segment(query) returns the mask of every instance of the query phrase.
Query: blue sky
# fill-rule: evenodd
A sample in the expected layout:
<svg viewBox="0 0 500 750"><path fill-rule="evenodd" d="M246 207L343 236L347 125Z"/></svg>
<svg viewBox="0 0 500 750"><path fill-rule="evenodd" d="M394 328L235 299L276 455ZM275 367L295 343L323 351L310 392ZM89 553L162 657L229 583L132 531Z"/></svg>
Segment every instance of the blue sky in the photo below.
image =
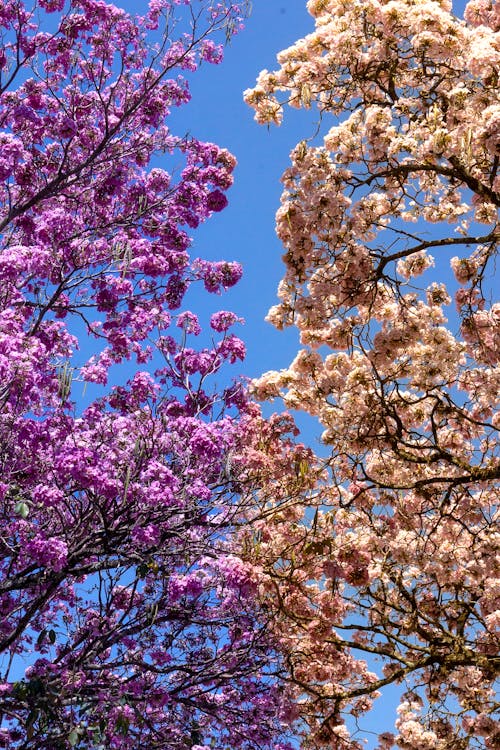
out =
<svg viewBox="0 0 500 750"><path fill-rule="evenodd" d="M175 115L177 133L187 129L197 138L212 141L230 150L238 160L234 185L228 194L229 206L194 232L193 256L199 255L213 259L239 260L244 266L244 278L235 288L216 300L208 301L211 307L230 308L246 319L240 333L249 348L244 370L246 375L255 376L266 370L287 366L297 349L297 337L293 331L279 333L263 320L270 306L276 303L276 289L284 268L281 260L282 248L274 233L274 217L281 193L280 176L289 163L289 153L295 144L312 130L311 112L290 112L285 127L268 129L254 122L252 110L242 101L243 89L253 86L260 69L276 67L276 54L313 29L313 20L306 11L305 0L254 0L252 13L243 32L236 36L226 50L224 62L218 66L209 66L193 75L191 81L192 101ZM199 301L191 295L190 300L193 306L206 304L201 291Z"/></svg>

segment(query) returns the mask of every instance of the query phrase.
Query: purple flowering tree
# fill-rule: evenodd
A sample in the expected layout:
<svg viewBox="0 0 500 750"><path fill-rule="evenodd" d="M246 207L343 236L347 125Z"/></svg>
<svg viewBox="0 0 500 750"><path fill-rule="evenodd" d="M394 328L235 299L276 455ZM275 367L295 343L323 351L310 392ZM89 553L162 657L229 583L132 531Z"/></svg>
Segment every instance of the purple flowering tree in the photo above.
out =
<svg viewBox="0 0 500 750"><path fill-rule="evenodd" d="M229 459L253 421L239 384L215 391L209 382L223 365L243 359L244 345L230 330L239 319L226 310L212 315L208 347L192 344L203 339L197 315L181 307L187 289L197 283L216 293L236 283L242 271L236 263L191 258L188 231L225 206L235 160L224 148L174 135L167 126L169 111L190 99L184 72L221 60L221 39L238 27L243 9L229 2L151 0L146 14L136 18L103 0L7 0L0 5L0 461L0 666L0 746L17 750L118 749L279 748L281 699L274 685L275 657L253 600L254 586L249 568L233 553L230 535L245 513ZM75 408L72 393L81 380L102 392L84 410Z"/></svg>

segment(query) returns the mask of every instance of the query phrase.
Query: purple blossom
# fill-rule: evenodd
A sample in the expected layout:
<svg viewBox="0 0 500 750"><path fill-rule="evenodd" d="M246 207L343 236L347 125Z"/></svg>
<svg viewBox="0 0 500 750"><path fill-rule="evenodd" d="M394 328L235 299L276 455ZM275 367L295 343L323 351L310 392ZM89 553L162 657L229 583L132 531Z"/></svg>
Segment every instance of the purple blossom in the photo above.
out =
<svg viewBox="0 0 500 750"><path fill-rule="evenodd" d="M235 262L213 262L196 259L193 263L193 269L195 270L197 277L203 279L206 291L220 293L221 288L229 288L238 282L242 275L242 269L241 265Z"/></svg>
<svg viewBox="0 0 500 750"><path fill-rule="evenodd" d="M231 326L238 322L243 322L243 319L236 316L233 312L225 311L220 311L212 314L210 321L210 325L212 329L218 332L224 332L228 330Z"/></svg>
<svg viewBox="0 0 500 750"><path fill-rule="evenodd" d="M219 355L233 363L238 360L243 360L246 354L246 348L243 341L237 337L231 334L223 339L217 346L217 351Z"/></svg>
<svg viewBox="0 0 500 750"><path fill-rule="evenodd" d="M207 197L207 207L210 211L219 212L223 210L228 204L228 200L222 191L217 189L209 193Z"/></svg>
<svg viewBox="0 0 500 750"><path fill-rule="evenodd" d="M31 559L37 564L57 572L62 571L67 562L68 551L68 547L67 543L54 537L50 537L46 539L37 537L26 542L23 553L27 559Z"/></svg>
<svg viewBox="0 0 500 750"><path fill-rule="evenodd" d="M186 331L186 333L191 334L196 336L201 333L201 325L200 327L198 316L193 313L189 311L180 314L177 318L177 326L182 329Z"/></svg>

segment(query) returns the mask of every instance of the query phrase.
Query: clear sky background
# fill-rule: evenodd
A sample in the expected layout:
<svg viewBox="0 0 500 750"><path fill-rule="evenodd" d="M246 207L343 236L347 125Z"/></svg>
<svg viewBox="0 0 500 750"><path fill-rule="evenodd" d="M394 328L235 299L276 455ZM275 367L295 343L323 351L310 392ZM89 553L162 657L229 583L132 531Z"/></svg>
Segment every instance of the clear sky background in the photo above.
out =
<svg viewBox="0 0 500 750"><path fill-rule="evenodd" d="M276 54L313 29L315 23L306 10L305 0L254 0L252 13L243 31L235 37L226 51L223 63L218 66L207 66L190 78L192 101L176 113L174 119L176 133L188 130L197 138L212 141L230 150L238 160L234 185L228 193L229 206L193 233L192 254L214 259L238 260L244 266L244 277L238 285L217 299L206 299L206 293L200 291L198 298L192 294L188 299L197 312L207 305L230 309L245 318L245 326L238 332L246 342L248 353L243 369L245 374L254 377L267 370L287 367L298 348L298 339L294 331L278 332L263 320L268 310L276 301L276 288L284 270L281 258L283 250L274 232L275 216L281 193L280 176L288 165L290 150L313 130L314 116L309 112L289 112L285 127L268 129L254 122L253 111L243 102L242 91L253 86L261 68L276 68Z"/></svg>

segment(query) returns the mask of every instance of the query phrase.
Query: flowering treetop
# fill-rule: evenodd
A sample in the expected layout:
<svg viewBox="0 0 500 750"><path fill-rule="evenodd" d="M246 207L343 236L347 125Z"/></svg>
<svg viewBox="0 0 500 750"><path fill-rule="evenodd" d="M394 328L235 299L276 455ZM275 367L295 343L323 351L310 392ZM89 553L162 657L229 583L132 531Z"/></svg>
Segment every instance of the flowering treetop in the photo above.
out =
<svg viewBox="0 0 500 750"><path fill-rule="evenodd" d="M365 725L360 719L386 684L404 685L395 728L379 736L379 748L435 749L497 746L500 728L494 717L498 697L494 687L499 667L498 533L500 304L493 297L499 238L497 213L500 202L499 3L481 0L468 3L463 21L455 17L447 0L310 0L307 7L315 20L315 30L278 55L278 71L263 71L246 97L260 123L281 123L285 105L318 109L322 143L301 141L293 151L277 216L277 232L284 245L286 271L279 288L280 301L268 318L278 328L293 324L299 329L302 347L288 369L265 374L254 386L259 398L282 397L286 406L316 415L323 427L323 443L332 450L314 494L304 493L302 505L317 504L297 520L296 477L283 478L282 499L289 490L291 509L287 520L286 503L269 516L253 558L264 574L262 590L269 607L275 607L278 629L310 730L306 745L335 748L360 748ZM446 310L454 297L457 313ZM266 494L272 508L273 489Z"/></svg>
<svg viewBox="0 0 500 750"><path fill-rule="evenodd" d="M245 512L228 461L241 440L238 411L247 412L242 385L216 389L210 381L225 363L242 359L245 345L231 331L238 316L222 309L210 318L211 345L196 345L202 327L195 313L184 308L184 295L193 282L216 294L236 283L242 274L239 264L191 257L189 231L225 207L236 159L222 147L173 134L167 122L170 111L190 99L186 73L221 60L224 37L238 27L243 9L229 2L152 0L142 16L133 16L102 0L8 0L0 6L0 463L0 606L0 746L25 750L199 748L279 748L281 697L275 687L272 644L255 607L251 569L235 555L229 537ZM72 402L72 384L81 380L107 386L110 367L135 358L128 381L107 389L83 411ZM93 339L95 355L79 368L74 350L87 345Z"/></svg>

